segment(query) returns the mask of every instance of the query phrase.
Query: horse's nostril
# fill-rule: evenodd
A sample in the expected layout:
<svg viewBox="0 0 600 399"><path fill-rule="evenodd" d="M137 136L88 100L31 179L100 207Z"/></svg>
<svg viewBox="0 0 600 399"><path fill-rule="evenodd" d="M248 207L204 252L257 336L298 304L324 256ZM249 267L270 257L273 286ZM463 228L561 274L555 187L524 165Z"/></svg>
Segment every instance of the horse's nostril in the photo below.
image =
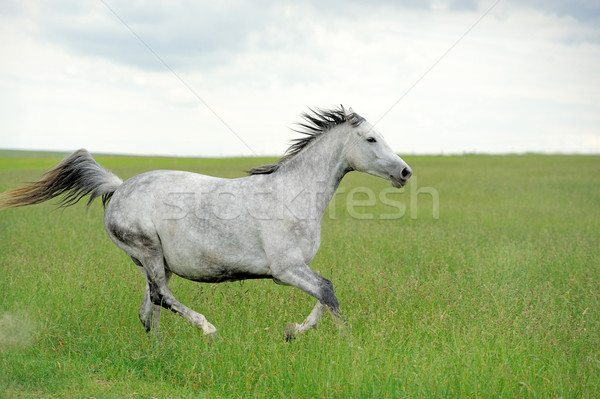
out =
<svg viewBox="0 0 600 399"><path fill-rule="evenodd" d="M412 174L412 172L410 168L407 167L403 169L401 173L402 177L407 178L411 176Z"/></svg>

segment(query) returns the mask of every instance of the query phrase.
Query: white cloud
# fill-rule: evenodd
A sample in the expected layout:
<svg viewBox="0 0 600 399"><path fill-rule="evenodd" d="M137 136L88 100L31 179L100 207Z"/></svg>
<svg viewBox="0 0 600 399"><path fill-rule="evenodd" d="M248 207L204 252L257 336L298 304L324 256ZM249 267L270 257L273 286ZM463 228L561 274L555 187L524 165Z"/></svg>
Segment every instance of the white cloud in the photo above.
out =
<svg viewBox="0 0 600 399"><path fill-rule="evenodd" d="M329 107L342 102L375 123L480 16L491 3L457 2L377 2L368 4L347 2L337 4L261 2L252 6L228 2L152 4L110 1L109 5L178 75L172 73L100 2L84 5L79 2L57 1L43 6L37 3L5 3L0 11L0 48L4 56L0 69L0 147L69 150L84 147L97 152L139 153L212 156L251 154L236 133L258 154L281 154L294 133L287 129L308 106ZM600 103L599 85L600 45L598 24L580 19L581 5L570 16L561 2L555 5L556 12L502 2L376 125L396 151L411 153L560 151L569 152L598 152ZM182 78L235 132L224 126L178 78Z"/></svg>

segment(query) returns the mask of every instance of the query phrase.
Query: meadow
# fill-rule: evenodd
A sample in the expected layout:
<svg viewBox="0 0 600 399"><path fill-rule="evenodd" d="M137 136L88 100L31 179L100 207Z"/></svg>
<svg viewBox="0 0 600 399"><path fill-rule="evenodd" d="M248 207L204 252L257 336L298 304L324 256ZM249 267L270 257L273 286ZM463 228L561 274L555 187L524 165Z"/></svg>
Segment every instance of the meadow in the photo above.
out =
<svg viewBox="0 0 600 399"><path fill-rule="evenodd" d="M416 177L401 191L388 191L389 182L356 172L345 177L333 204L324 217L321 248L311 266L332 282L351 331L339 331L327 315L318 328L291 342L284 342L283 331L288 322L304 320L315 300L296 289L261 280L216 284L200 284L173 277L170 288L180 301L205 315L218 329L219 338L211 343L184 319L164 310L161 321L162 345L148 339L137 316L145 282L134 264L109 239L103 229L101 202L57 210L50 204L0 211L0 397L190 398L273 397L289 398L504 397L561 398L599 397L600 389L600 156L526 155L405 156ZM124 179L151 169L179 169L225 177L244 176L243 171L272 159L193 159L146 157L96 156L98 162ZM66 155L0 151L0 192L34 180Z"/></svg>

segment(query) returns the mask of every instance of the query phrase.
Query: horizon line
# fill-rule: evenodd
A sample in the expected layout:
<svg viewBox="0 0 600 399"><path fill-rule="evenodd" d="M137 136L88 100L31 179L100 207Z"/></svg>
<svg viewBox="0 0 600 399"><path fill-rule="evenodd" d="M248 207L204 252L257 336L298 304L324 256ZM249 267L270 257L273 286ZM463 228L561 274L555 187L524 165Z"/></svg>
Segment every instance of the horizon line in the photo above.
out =
<svg viewBox="0 0 600 399"><path fill-rule="evenodd" d="M543 155L550 156L554 155L567 156L599 156L600 152L557 152L535 151L526 150L524 151L498 152L461 151L419 152L406 152L396 153L400 156L467 156L471 155L490 156L531 155ZM281 158L283 154L279 155L271 154L259 154L251 155L247 154L229 155L186 155L166 154L146 153L142 154L123 152L117 152L89 151L91 154L99 156L132 157L176 158L187 159L204 159L253 158ZM61 156L70 154L79 149L69 150L39 149L7 148L0 147L0 158L5 157L3 152L26 153L44 153L48 155L53 154Z"/></svg>

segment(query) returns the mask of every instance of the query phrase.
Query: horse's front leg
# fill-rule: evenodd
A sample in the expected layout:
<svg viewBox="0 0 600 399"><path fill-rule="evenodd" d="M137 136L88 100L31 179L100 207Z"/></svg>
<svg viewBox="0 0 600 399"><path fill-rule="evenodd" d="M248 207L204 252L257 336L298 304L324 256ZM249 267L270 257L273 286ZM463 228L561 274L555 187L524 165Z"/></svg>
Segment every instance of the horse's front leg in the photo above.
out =
<svg viewBox="0 0 600 399"><path fill-rule="evenodd" d="M290 323L286 328L284 333L286 341L288 341L298 336L315 327L323 315L325 311L326 307L318 300L316 304L311 313L307 317L301 324L295 323Z"/></svg>
<svg viewBox="0 0 600 399"><path fill-rule="evenodd" d="M316 298L318 302L302 324L294 323L287 326L285 332L285 336L286 340L290 340L316 326L318 322L324 313L325 309L328 309L334 320L339 327L347 326L341 314L338 301L334 293L333 284L328 280L321 276L306 265L302 264L297 266L291 266L274 271L273 275L275 282L296 287Z"/></svg>

